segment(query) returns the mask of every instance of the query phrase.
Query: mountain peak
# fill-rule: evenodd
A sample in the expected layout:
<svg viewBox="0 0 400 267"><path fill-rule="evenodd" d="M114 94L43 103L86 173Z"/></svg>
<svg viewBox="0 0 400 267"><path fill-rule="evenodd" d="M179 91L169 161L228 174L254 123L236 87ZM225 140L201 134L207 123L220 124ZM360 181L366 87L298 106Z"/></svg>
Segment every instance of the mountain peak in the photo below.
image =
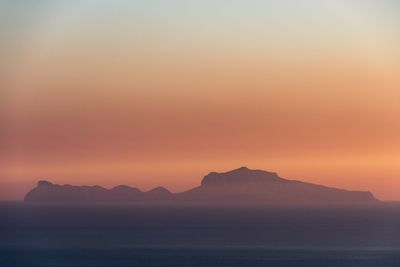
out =
<svg viewBox="0 0 400 267"><path fill-rule="evenodd" d="M49 186L54 186L54 184L48 181L44 180L39 180L37 184L38 187Z"/></svg>
<svg viewBox="0 0 400 267"><path fill-rule="evenodd" d="M160 187L162 186L154 188L147 192L147 193L162 194L171 194L171 192L167 189L164 187Z"/></svg>
<svg viewBox="0 0 400 267"><path fill-rule="evenodd" d="M202 186L217 185L236 185L252 183L259 183L274 182L285 181L285 179L279 177L276 173L272 172L265 171L259 170L252 170L246 167L242 167L223 173L212 172L204 177L201 183Z"/></svg>
<svg viewBox="0 0 400 267"><path fill-rule="evenodd" d="M122 194L137 193L135 194L143 193L137 188L132 187L125 185L118 185L111 189L112 192L114 192Z"/></svg>

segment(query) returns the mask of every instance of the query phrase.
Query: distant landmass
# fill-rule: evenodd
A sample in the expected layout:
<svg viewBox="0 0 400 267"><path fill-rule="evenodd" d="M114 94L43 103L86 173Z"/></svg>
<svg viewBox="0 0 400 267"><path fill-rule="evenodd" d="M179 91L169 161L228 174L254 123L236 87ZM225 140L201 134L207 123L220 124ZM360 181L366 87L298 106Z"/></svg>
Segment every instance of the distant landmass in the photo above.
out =
<svg viewBox="0 0 400 267"><path fill-rule="evenodd" d="M276 173L260 170L252 170L245 167L222 173L212 172L205 176L199 186L184 192L173 193L162 187L158 187L146 192L141 191L137 188L121 185L108 189L98 186L85 186L59 185L46 181L39 181L36 187L25 196L25 201L29 202L50 203L60 203L87 202L91 203L104 202L174 203L224 203L228 204L255 203L269 203L296 204L307 203L311 204L328 203L369 203L378 201L370 191L352 191L324 186L295 180L290 180L279 177Z"/></svg>

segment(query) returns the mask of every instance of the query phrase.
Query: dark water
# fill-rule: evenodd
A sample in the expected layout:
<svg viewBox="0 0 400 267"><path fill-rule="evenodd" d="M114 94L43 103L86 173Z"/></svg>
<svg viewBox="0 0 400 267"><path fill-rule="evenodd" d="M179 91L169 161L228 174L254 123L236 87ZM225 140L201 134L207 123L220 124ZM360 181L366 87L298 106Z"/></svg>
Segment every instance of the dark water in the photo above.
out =
<svg viewBox="0 0 400 267"><path fill-rule="evenodd" d="M54 205L29 205L21 203L5 203L0 203L0 266L137 266L141 267L164 266L254 266L311 267L316 266L353 267L396 267L400 266L400 205L395 203L387 203L365 206L308 206L238 207L220 206L216 207L198 206L193 207L183 206L93 205L70 206Z"/></svg>

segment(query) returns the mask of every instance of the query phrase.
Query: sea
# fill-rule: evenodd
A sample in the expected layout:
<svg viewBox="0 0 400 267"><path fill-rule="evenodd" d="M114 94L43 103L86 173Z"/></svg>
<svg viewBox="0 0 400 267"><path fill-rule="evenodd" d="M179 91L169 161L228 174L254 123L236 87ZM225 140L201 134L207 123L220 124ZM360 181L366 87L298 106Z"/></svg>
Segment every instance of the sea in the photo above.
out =
<svg viewBox="0 0 400 267"><path fill-rule="evenodd" d="M83 266L96 267L187 267L222 267L226 266L245 267L267 266L276 267L400 267L400 203L388 202L365 205L257 205L187 205L115 204L32 204L21 202L0 202L0 267L79 267Z"/></svg>

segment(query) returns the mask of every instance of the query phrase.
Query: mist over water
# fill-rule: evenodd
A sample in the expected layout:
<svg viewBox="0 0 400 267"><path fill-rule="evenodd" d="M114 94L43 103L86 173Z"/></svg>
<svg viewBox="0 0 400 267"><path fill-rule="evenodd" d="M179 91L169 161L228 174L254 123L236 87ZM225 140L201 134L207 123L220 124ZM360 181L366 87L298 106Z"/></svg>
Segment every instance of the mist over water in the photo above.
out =
<svg viewBox="0 0 400 267"><path fill-rule="evenodd" d="M79 205L35 205L23 203L3 202L0 206L0 266L346 266L400 266L400 203L383 203L370 205L314 206L242 206L170 205L163 206L123 204Z"/></svg>

